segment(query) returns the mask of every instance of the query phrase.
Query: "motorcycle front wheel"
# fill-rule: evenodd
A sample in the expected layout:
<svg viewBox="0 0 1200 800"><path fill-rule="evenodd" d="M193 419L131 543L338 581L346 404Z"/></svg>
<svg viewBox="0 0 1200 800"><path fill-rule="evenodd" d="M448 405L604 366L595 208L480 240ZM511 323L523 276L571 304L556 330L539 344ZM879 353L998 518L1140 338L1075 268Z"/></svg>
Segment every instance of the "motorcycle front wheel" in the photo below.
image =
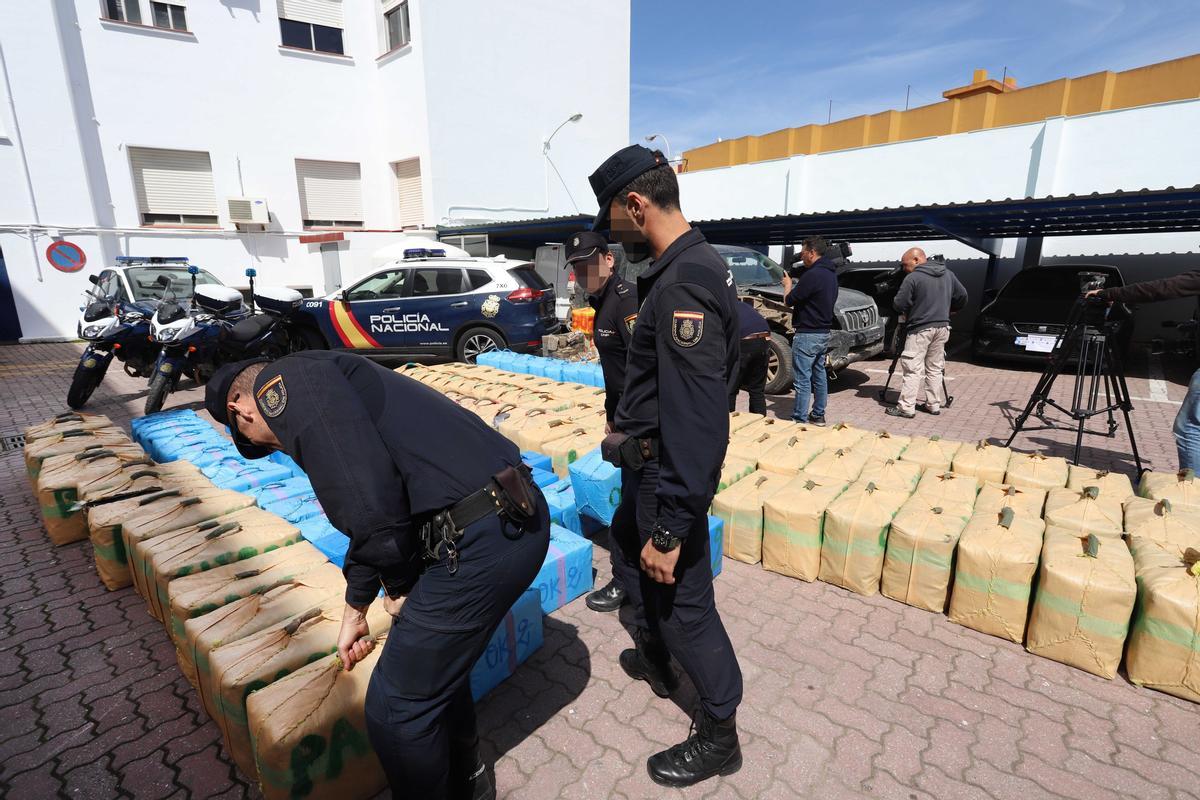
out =
<svg viewBox="0 0 1200 800"><path fill-rule="evenodd" d="M67 403L69 407L76 410L82 408L102 381L104 376L105 369L87 369L80 365L75 372L67 394Z"/></svg>
<svg viewBox="0 0 1200 800"><path fill-rule="evenodd" d="M144 412L147 416L161 410L171 389L169 376L158 371L150 380L148 393L145 404Z"/></svg>

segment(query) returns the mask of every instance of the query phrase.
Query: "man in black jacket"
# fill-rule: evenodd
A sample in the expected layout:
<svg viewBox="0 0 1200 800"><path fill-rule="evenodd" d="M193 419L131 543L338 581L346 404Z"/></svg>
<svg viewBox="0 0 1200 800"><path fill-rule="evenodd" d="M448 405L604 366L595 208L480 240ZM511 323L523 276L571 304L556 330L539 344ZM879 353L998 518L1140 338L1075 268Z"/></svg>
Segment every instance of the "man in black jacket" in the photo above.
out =
<svg viewBox="0 0 1200 800"><path fill-rule="evenodd" d="M739 317L740 357L736 382L731 385L729 395L729 411L735 411L738 392L745 389L749 396L749 412L766 415L765 391L768 363L768 344L770 337L770 328L764 317L748 303L739 302L737 308Z"/></svg>
<svg viewBox="0 0 1200 800"><path fill-rule="evenodd" d="M656 695L667 697L677 684L669 662L672 655L692 679L700 700L693 736L647 759L649 777L666 786L688 786L717 775L731 774L742 766L735 714L742 697L742 676L731 643L715 606L707 518L728 444L727 392L738 362L739 330L733 277L723 259L682 216L676 175L662 154L634 144L615 153L588 178L600 204L593 230L610 230L633 261L646 252L656 260L638 280L639 314L630 345L625 390L603 449L610 461L622 467L622 499L610 529L621 556L613 561L630 599L636 646L621 653L620 664L631 678L647 681Z"/></svg>
<svg viewBox="0 0 1200 800"><path fill-rule="evenodd" d="M942 389L945 360L945 348L950 332L950 314L965 306L968 298L966 290L954 274L948 271L944 263L928 260L922 248L911 248L902 255L901 264L906 273L892 304L900 316L905 331L904 348L901 356L902 380L898 405L886 409L886 414L906 418L914 417L916 408L933 415L940 415L940 407L945 400ZM916 401L924 382L925 402L918 406Z"/></svg>
<svg viewBox="0 0 1200 800"><path fill-rule="evenodd" d="M793 308L793 354L795 399L793 421L824 426L828 396L826 359L838 290L836 268L832 260L824 256L828 246L823 237L813 236L803 240L800 258L804 267L793 285L792 276L785 273L783 280L785 303ZM812 399L811 413L809 406L810 392Z"/></svg>
<svg viewBox="0 0 1200 800"><path fill-rule="evenodd" d="M352 539L345 559L346 605L336 647L345 669L350 670L375 647L366 620L366 610L383 588L385 608L396 616L369 684L365 711L370 739L396 795L426 798L496 797L479 756L469 672L510 607L532 582L544 560L550 539L547 503L521 466L518 449L472 414L431 389L354 354L308 350L271 361L255 359L221 367L207 384L206 407L217 421L228 425L241 454L256 459L278 449L303 467L331 523Z"/></svg>
<svg viewBox="0 0 1200 800"><path fill-rule="evenodd" d="M1200 296L1200 270L1191 270L1162 280L1143 282L1091 291L1089 297L1099 296L1110 302L1137 303L1155 302L1190 297ZM1176 442L1180 469L1200 470L1200 368L1191 377L1187 393L1175 419L1173 431Z"/></svg>

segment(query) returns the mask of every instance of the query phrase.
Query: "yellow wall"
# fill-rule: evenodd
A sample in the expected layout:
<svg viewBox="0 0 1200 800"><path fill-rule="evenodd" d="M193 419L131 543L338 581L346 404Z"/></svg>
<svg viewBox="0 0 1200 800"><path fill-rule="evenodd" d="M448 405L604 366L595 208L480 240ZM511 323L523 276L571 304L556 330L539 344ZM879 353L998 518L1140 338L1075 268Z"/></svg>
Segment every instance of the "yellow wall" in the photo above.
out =
<svg viewBox="0 0 1200 800"><path fill-rule="evenodd" d="M889 111L846 119L826 125L811 125L715 143L685 151L682 171L694 171L757 161L771 160L799 154L811 154L1038 121L1057 116L1070 116L1177 100L1200 97L1200 54L1117 73L1107 71L1074 78L1066 78L1021 89L967 93L942 102L903 111ZM987 74L976 70L975 83L984 82Z"/></svg>

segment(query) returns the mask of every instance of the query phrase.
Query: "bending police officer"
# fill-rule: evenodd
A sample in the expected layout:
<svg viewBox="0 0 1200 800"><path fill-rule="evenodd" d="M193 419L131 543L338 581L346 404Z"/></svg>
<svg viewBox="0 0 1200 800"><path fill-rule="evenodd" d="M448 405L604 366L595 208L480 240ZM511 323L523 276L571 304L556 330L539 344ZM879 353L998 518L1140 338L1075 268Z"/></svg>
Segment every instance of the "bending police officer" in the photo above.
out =
<svg viewBox="0 0 1200 800"><path fill-rule="evenodd" d="M606 433L610 433L615 411L624 390L628 349L637 316L636 286L613 273L614 259L603 236L590 230L573 235L568 244L566 263L573 267L588 295L588 302L595 311L593 337L603 372L605 388ZM587 595L585 601L588 607L599 612L617 611L627 597L614 568L613 578L603 587ZM610 551L610 557L616 559L614 546Z"/></svg>
<svg viewBox="0 0 1200 800"><path fill-rule="evenodd" d="M469 412L417 382L351 354L307 350L267 363L265 358L220 367L206 387L206 407L218 422L228 424L238 449L250 459L279 449L304 468L331 523L352 539L345 559L346 603L337 648L345 669L351 669L374 649L365 613L383 586L385 607L395 618L370 681L365 710L369 737L396 796L423 798L486 798L496 796L479 754L469 674L504 615L537 574L548 549L549 523L546 502L522 465L517 448Z"/></svg>
<svg viewBox="0 0 1200 800"><path fill-rule="evenodd" d="M715 606L706 515L716 488L728 441L728 385L738 364L739 325L733 279L723 259L681 215L677 177L662 154L634 144L612 155L589 179L600 206L593 230L609 229L633 261L648 252L656 261L637 281L640 308L630 345L625 391L614 415L613 432L602 445L606 458L622 467L622 499L610 529L618 552L613 564L629 596L635 629L634 648L620 653L621 666L632 678L647 681L656 695L666 698L677 684L669 660L673 655L694 683L700 699L693 735L648 759L647 770L655 783L684 787L740 768L741 758L735 715L742 696L742 677L733 649Z"/></svg>

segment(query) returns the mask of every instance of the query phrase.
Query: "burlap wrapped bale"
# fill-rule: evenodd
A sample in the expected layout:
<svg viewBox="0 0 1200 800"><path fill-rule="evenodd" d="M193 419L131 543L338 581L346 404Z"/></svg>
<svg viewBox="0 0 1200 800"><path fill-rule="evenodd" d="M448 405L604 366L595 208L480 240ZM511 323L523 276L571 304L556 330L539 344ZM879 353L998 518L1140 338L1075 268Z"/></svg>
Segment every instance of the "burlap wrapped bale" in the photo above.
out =
<svg viewBox="0 0 1200 800"><path fill-rule="evenodd" d="M993 445L984 439L973 445L963 444L955 454L952 464L952 471L958 474L976 477L981 483L989 481L999 483L1003 482L1012 453L1009 448Z"/></svg>
<svg viewBox="0 0 1200 800"><path fill-rule="evenodd" d="M975 513L998 513L1004 508L1012 508L1023 516L1041 518L1046 496L1046 490L1034 488L1022 488L1000 483L988 482L982 488L976 500Z"/></svg>
<svg viewBox="0 0 1200 800"><path fill-rule="evenodd" d="M747 426L764 419L763 415L746 412L734 411L729 414L729 428L731 435L736 432Z"/></svg>
<svg viewBox="0 0 1200 800"><path fill-rule="evenodd" d="M521 450L530 450L541 453L550 441L570 435L579 429L570 418L565 416L560 416L552 419L541 418L533 420L516 431L515 442Z"/></svg>
<svg viewBox="0 0 1200 800"><path fill-rule="evenodd" d="M820 437L813 438L791 435L781 441L775 441L758 457L758 467L764 471L790 476L794 476L815 457L823 451L824 447Z"/></svg>
<svg viewBox="0 0 1200 800"><path fill-rule="evenodd" d="M339 568L327 562L264 592L243 597L184 623L185 640L176 650L181 666L185 664L206 708L215 707L214 694L216 685L212 678L209 657L214 649L242 639L274 625L283 623L320 605L335 604L344 609L345 581Z"/></svg>
<svg viewBox="0 0 1200 800"><path fill-rule="evenodd" d="M1133 559L1123 539L1095 536L1080 537L1075 532L1049 526L1046 532L1034 602L1028 629L1026 647L1031 652L1110 679L1115 675L1120 662L1136 593Z"/></svg>
<svg viewBox="0 0 1200 800"><path fill-rule="evenodd" d="M887 597L914 607L939 613L944 612L948 599L955 548L970 513L966 507L944 506L928 497L918 493L905 502L893 519L888 533L881 582L881 592Z"/></svg>
<svg viewBox="0 0 1200 800"><path fill-rule="evenodd" d="M827 428L825 445L828 450L849 449L856 445L867 435L867 431L853 427L845 423L838 423Z"/></svg>
<svg viewBox="0 0 1200 800"><path fill-rule="evenodd" d="M68 430L64 432L50 434L27 443L23 449L27 473L34 490L44 460L57 455L73 454L121 446L129 446L133 444L126 433L117 427Z"/></svg>
<svg viewBox="0 0 1200 800"><path fill-rule="evenodd" d="M907 492L880 488L873 484L860 482L852 485L829 505L826 511L820 566L818 576L820 580L868 596L878 593L888 532L892 519L909 496Z"/></svg>
<svg viewBox="0 0 1200 800"><path fill-rule="evenodd" d="M305 540L296 544L225 566L175 579L168 583L167 628L176 647L176 652L181 671L194 686L198 686L198 656L206 656L213 643L206 648L198 644L201 634L212 629L217 622L228 618L223 614L188 627L187 622L210 614L237 600L265 593L303 578L315 570L328 574L328 568L333 566L322 552Z"/></svg>
<svg viewBox="0 0 1200 800"><path fill-rule="evenodd" d="M68 411L51 418L45 422L26 427L23 432L27 444L36 440L50 436L58 435L69 431L84 430L92 430L116 427L107 416L85 412Z"/></svg>
<svg viewBox="0 0 1200 800"><path fill-rule="evenodd" d="M811 476L802 472L795 476L763 503L764 523L762 549L762 562L765 569L809 582L816 579L820 566L825 512L831 502L847 488L848 482L817 476Z"/></svg>
<svg viewBox="0 0 1200 800"><path fill-rule="evenodd" d="M1138 592L1138 600L1131 629L1126 660L1126 671L1131 682L1200 703L1200 549L1186 549L1152 540L1134 537L1131 541Z"/></svg>
<svg viewBox="0 0 1200 800"><path fill-rule="evenodd" d="M1067 488L1081 490L1089 486L1098 486L1104 495L1122 502L1135 495L1132 484L1125 474L1069 464Z"/></svg>
<svg viewBox="0 0 1200 800"><path fill-rule="evenodd" d="M258 776L246 713L246 702L250 694L312 662L336 654L336 644L345 603L341 598L334 598L255 633L215 648L209 652L208 681L201 681L207 710L223 732L227 751L244 774L255 780ZM367 622L373 634L387 633L392 620L379 601L367 610Z"/></svg>
<svg viewBox="0 0 1200 800"><path fill-rule="evenodd" d="M161 621L166 621L167 587L171 580L251 558L296 543L302 539L300 530L277 516L252 506L179 531L174 531L135 544L130 551L130 566L134 581L147 600L152 614Z"/></svg>
<svg viewBox="0 0 1200 800"><path fill-rule="evenodd" d="M1043 543L1045 523L1036 517L1007 508L994 512L976 512L968 522L959 539L949 617L952 622L1018 643L1023 641L1028 616L1032 582L1036 572Z"/></svg>
<svg viewBox="0 0 1200 800"><path fill-rule="evenodd" d="M789 478L778 474L756 471L715 496L713 502L713 514L723 520L723 555L755 565L761 560L763 532L763 503L773 494L787 484Z"/></svg>
<svg viewBox="0 0 1200 800"><path fill-rule="evenodd" d="M1044 514L1046 525L1073 531L1081 535L1094 534L1119 538L1123 532L1123 510L1121 500L1106 493L1097 487L1088 487L1082 490L1063 488L1053 489L1048 492Z"/></svg>
<svg viewBox="0 0 1200 800"><path fill-rule="evenodd" d="M739 460L758 462L759 458L779 443L787 440L790 436L786 431L779 429L767 429L752 437L737 439L731 439L727 447L727 457Z"/></svg>
<svg viewBox="0 0 1200 800"><path fill-rule="evenodd" d="M108 589L113 590L131 585L132 578L128 565L128 547L133 542L208 520L229 512L256 504L252 496L217 488L208 483L204 486L189 485L185 486L172 485L150 494L95 506L88 509L88 528L98 574Z"/></svg>
<svg viewBox="0 0 1200 800"><path fill-rule="evenodd" d="M873 459L868 461L857 478L860 483L874 483L878 488L905 492L908 495L914 492L924 470L919 464L893 459L879 460Z"/></svg>
<svg viewBox="0 0 1200 800"><path fill-rule="evenodd" d="M1150 539L1167 544L1200 549L1200 511L1175 509L1170 500L1154 500L1132 496L1123 503L1125 533L1129 536Z"/></svg>
<svg viewBox="0 0 1200 800"><path fill-rule="evenodd" d="M1168 499L1176 510L1187 510L1200 511L1200 486L1193 470L1188 469L1173 473L1159 473L1147 471L1143 474L1138 493L1142 497L1158 500Z"/></svg>
<svg viewBox="0 0 1200 800"><path fill-rule="evenodd" d="M940 436L935 435L930 437L914 437L900 457L902 460L920 464L923 468L939 472L945 472L950 471L953 460L962 445L961 442L940 439Z"/></svg>
<svg viewBox="0 0 1200 800"><path fill-rule="evenodd" d="M756 462L727 457L722 466L718 482L717 493L721 492L756 471Z"/></svg>
<svg viewBox="0 0 1200 800"><path fill-rule="evenodd" d="M917 486L916 495L925 498L933 505L965 512L964 516L968 518L973 511L979 488L979 480L973 476L962 475L952 472L938 472L931 470L926 470Z"/></svg>
<svg viewBox="0 0 1200 800"><path fill-rule="evenodd" d="M575 427L569 435L549 441L540 452L551 457L553 470L558 477L564 479L569 478L569 465L590 451L598 448L605 437L603 427L589 429L584 427Z"/></svg>
<svg viewBox="0 0 1200 800"><path fill-rule="evenodd" d="M1038 488L1046 490L1065 487L1068 476L1068 465L1064 457L1050 457L1037 453L1029 453L1013 452L1003 481L1007 484L1023 488Z"/></svg>
<svg viewBox="0 0 1200 800"><path fill-rule="evenodd" d="M797 425L793 422L772 417L764 417L756 420L750 424L730 432L730 441L746 441L759 439L765 434L769 434L773 437L783 434L792 434Z"/></svg>
<svg viewBox="0 0 1200 800"><path fill-rule="evenodd" d="M367 736L364 713L365 697L370 678L381 654L386 635L380 635L373 651L350 672L343 669L337 655L326 657L301 668L248 696L247 715L262 794L268 800L290 800L301 797L311 800L344 800L373 797L386 787L386 778Z"/></svg>
<svg viewBox="0 0 1200 800"><path fill-rule="evenodd" d="M45 459L36 482L38 502L49 539L56 546L87 539L86 517L79 505L80 486L101 490L127 482L124 476L131 470L139 467L144 469L153 465L138 445L130 444L55 456Z"/></svg>
<svg viewBox="0 0 1200 800"><path fill-rule="evenodd" d="M852 482L857 479L867 464L867 455L848 448L838 448L836 449L826 449L806 465L804 471L808 474Z"/></svg>
<svg viewBox="0 0 1200 800"><path fill-rule="evenodd" d="M898 459L911 441L911 437L891 433L887 431L879 431L864 435L850 448L867 456L868 461L885 461Z"/></svg>

